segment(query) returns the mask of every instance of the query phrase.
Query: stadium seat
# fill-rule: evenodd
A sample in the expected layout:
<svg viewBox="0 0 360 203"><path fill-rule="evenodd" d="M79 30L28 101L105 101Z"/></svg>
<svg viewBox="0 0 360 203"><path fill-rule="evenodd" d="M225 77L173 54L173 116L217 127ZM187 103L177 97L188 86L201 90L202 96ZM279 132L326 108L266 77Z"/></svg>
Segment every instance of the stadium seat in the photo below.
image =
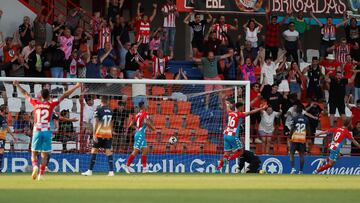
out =
<svg viewBox="0 0 360 203"><path fill-rule="evenodd" d="M133 96L132 95L132 86L126 86L128 85L124 86L121 88L121 93L128 96L129 97Z"/></svg>
<svg viewBox="0 0 360 203"><path fill-rule="evenodd" d="M199 154L201 153L201 149L200 145L199 145L195 143L190 143L192 144L187 144L185 147L186 151L185 149L186 154Z"/></svg>
<svg viewBox="0 0 360 203"><path fill-rule="evenodd" d="M217 152L217 146L216 144L212 144L208 143L204 145L203 149L203 153L206 154L216 154Z"/></svg>
<svg viewBox="0 0 360 203"><path fill-rule="evenodd" d="M170 127L173 128L180 128L184 127L183 124L183 116L177 115L170 115L169 119L170 123Z"/></svg>
<svg viewBox="0 0 360 203"><path fill-rule="evenodd" d="M191 107L191 103L190 102L182 101L178 101L177 104L177 114L184 115L190 114Z"/></svg>
<svg viewBox="0 0 360 203"><path fill-rule="evenodd" d="M6 89L6 93L8 98L13 97L14 89L13 85L10 83L4 83L5 89Z"/></svg>
<svg viewBox="0 0 360 203"><path fill-rule="evenodd" d="M52 153L61 153L63 148L61 147L63 147L61 142L53 141L52 144Z"/></svg>
<svg viewBox="0 0 360 203"><path fill-rule="evenodd" d="M178 135L177 139L178 137L178 142L183 143L189 143L193 142L193 136L185 135Z"/></svg>
<svg viewBox="0 0 360 203"><path fill-rule="evenodd" d="M207 135L205 136L195 136L195 142L198 143L207 143L208 141L208 136Z"/></svg>
<svg viewBox="0 0 360 203"><path fill-rule="evenodd" d="M59 105L60 107L60 111L64 110L68 110L72 111L73 105L73 101L70 99L64 99Z"/></svg>
<svg viewBox="0 0 360 203"><path fill-rule="evenodd" d="M194 129L199 128L200 124L200 120L199 116L195 115L187 115L186 118L186 128Z"/></svg>
<svg viewBox="0 0 360 203"><path fill-rule="evenodd" d="M159 141L158 138L157 132L155 131L150 131L152 132L147 132L146 135L146 141L150 143L155 143Z"/></svg>
<svg viewBox="0 0 360 203"><path fill-rule="evenodd" d="M81 107L80 100L78 99L76 99L76 112L79 113L80 113L81 109ZM84 102L85 104L85 101Z"/></svg>
<svg viewBox="0 0 360 203"><path fill-rule="evenodd" d="M161 114L165 114L170 115L174 114L174 103L176 102L172 101L160 101L161 113Z"/></svg>
<svg viewBox="0 0 360 203"><path fill-rule="evenodd" d="M312 62L312 58L314 57L318 57L319 59L319 50L311 49L307 49L306 53L307 57L307 62L310 63Z"/></svg>
<svg viewBox="0 0 360 203"><path fill-rule="evenodd" d="M32 112L33 111L33 107L29 102L28 100L25 100L25 111L28 112Z"/></svg>
<svg viewBox="0 0 360 203"><path fill-rule="evenodd" d="M22 105L22 103L20 98L8 98L9 111L12 112L20 112Z"/></svg>
<svg viewBox="0 0 360 203"><path fill-rule="evenodd" d="M164 115L154 115L152 119L153 119L153 123L156 129L157 128L165 128L166 124L166 116Z"/></svg>
<svg viewBox="0 0 360 203"><path fill-rule="evenodd" d="M260 143L259 143L255 145L255 154L258 155L264 154L263 147L264 146Z"/></svg>
<svg viewBox="0 0 360 203"><path fill-rule="evenodd" d="M66 149L69 150L77 150L77 148L78 150L77 145L75 141L68 141L66 144Z"/></svg>
<svg viewBox="0 0 360 203"><path fill-rule="evenodd" d="M286 144L274 144L273 147L274 155L288 155L288 151L287 146Z"/></svg>
<svg viewBox="0 0 360 203"><path fill-rule="evenodd" d="M3 105L4 103L4 99L2 98L0 98L0 105Z"/></svg>
<svg viewBox="0 0 360 203"><path fill-rule="evenodd" d="M165 94L165 88L160 86L153 86L152 89L152 96L164 96Z"/></svg>
<svg viewBox="0 0 360 203"><path fill-rule="evenodd" d="M116 109L120 106L118 104L118 100L112 99L110 101L110 108L112 109Z"/></svg>
<svg viewBox="0 0 360 203"><path fill-rule="evenodd" d="M41 92L42 89L42 85L40 84L35 84L34 87L34 91L35 95Z"/></svg>
<svg viewBox="0 0 360 203"><path fill-rule="evenodd" d="M159 102L150 100L148 103L149 107L148 105L148 113L152 115L158 114L157 113L157 109L158 103Z"/></svg>
<svg viewBox="0 0 360 203"><path fill-rule="evenodd" d="M311 155L321 155L321 150L319 146L317 145L311 145L310 150Z"/></svg>
<svg viewBox="0 0 360 203"><path fill-rule="evenodd" d="M151 148L151 154L166 154L166 152L167 148L166 143L152 143Z"/></svg>
<svg viewBox="0 0 360 203"><path fill-rule="evenodd" d="M81 88L77 88L69 97L70 98L74 98L72 97L78 96L79 97L81 93ZM69 89L73 87L75 85L69 85L68 89L69 87Z"/></svg>
<svg viewBox="0 0 360 203"><path fill-rule="evenodd" d="M174 136L175 134L175 129L166 128L162 128L160 131L161 136L164 136L162 135L167 136Z"/></svg>
<svg viewBox="0 0 360 203"><path fill-rule="evenodd" d="M181 154L183 152L183 148L184 148L182 144L178 143L177 144L171 145L170 146L170 153L173 154Z"/></svg>
<svg viewBox="0 0 360 203"><path fill-rule="evenodd" d="M179 128L178 131L178 136L188 136L188 137L192 135L192 130L187 128Z"/></svg>
<svg viewBox="0 0 360 203"><path fill-rule="evenodd" d="M199 128L195 128L195 135L198 136L208 136L208 131L205 129Z"/></svg>

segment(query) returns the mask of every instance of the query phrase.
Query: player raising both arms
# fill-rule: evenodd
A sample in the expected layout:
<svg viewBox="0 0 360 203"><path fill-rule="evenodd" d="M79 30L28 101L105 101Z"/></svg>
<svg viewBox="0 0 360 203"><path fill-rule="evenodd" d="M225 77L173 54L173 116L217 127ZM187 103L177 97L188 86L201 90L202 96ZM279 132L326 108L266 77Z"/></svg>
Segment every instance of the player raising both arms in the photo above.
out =
<svg viewBox="0 0 360 203"><path fill-rule="evenodd" d="M320 167L316 169L313 173L313 174L317 174L330 168L335 164L340 155L340 150L343 145L346 141L346 139L347 139L351 140L354 145L359 148L360 148L360 144L356 141L350 132L351 124L351 120L349 119L344 121L344 127L340 128L334 128L327 130L329 131L324 131L316 134L315 136L319 136L325 134L330 133L333 135L332 140L329 146L330 155L329 156L326 160L326 164L324 164L325 162L324 160L321 162Z"/></svg>
<svg viewBox="0 0 360 203"><path fill-rule="evenodd" d="M147 156L148 150L146 140L146 128L149 127L152 131L156 130L153 124L150 120L145 110L145 106L144 102L140 102L139 105L139 109L140 109L139 113L135 116L133 120L130 124L128 128L132 126L136 126L136 131L134 139L134 147L133 151L129 156L126 164L124 168L125 172L129 174L130 172L130 166L137 155L141 151L142 155L141 157L141 161L143 169L143 173L145 173L152 172L148 169L147 164L147 159L146 154Z"/></svg>
<svg viewBox="0 0 360 203"><path fill-rule="evenodd" d="M114 176L113 167L112 143L112 139L113 119L112 120L113 113L109 106L109 98L106 96L101 96L101 102L100 107L98 107L94 114L94 134L93 139L94 143L91 152L91 158L89 168L86 172L82 173L82 175L91 176L96 161L96 157L100 147L101 148L105 149L105 153L108 158L109 171L108 176Z"/></svg>
<svg viewBox="0 0 360 203"><path fill-rule="evenodd" d="M81 86L79 82L57 99L50 99L50 93L48 89L42 89L41 94L41 98L37 99L30 97L29 93L22 88L17 81L14 81L13 84L25 97L34 108L33 113L34 121L33 134L31 148L32 152L31 157L33 169L32 178L35 180L37 177L39 181L44 173L47 163L47 156L49 152L51 152L52 131L51 129L50 122L54 108L65 98L71 95L75 90ZM38 161L37 157L39 152L41 153L40 174L39 172Z"/></svg>
<svg viewBox="0 0 360 203"><path fill-rule="evenodd" d="M267 108L267 104L263 107L255 109L249 112L242 112L243 107L243 103L239 102L238 101L235 105L237 111L232 111L230 102L226 102L228 114L228 123L226 128L224 132L224 156L221 158L217 168L217 173L220 173L224 165L227 165L227 162L235 159L241 156L243 152L243 146L240 140L239 135L240 126L242 122L242 118L246 118L245 117L258 112ZM230 156L232 150L233 154Z"/></svg>

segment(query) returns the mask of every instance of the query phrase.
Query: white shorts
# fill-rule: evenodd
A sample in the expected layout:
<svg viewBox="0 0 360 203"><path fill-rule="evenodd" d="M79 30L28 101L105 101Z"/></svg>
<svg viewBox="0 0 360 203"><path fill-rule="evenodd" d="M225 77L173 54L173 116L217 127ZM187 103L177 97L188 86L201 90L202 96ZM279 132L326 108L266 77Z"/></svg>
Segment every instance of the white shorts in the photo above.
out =
<svg viewBox="0 0 360 203"><path fill-rule="evenodd" d="M282 92L280 93L285 92L290 92L290 90L288 80L282 80L280 84L279 83L278 92Z"/></svg>

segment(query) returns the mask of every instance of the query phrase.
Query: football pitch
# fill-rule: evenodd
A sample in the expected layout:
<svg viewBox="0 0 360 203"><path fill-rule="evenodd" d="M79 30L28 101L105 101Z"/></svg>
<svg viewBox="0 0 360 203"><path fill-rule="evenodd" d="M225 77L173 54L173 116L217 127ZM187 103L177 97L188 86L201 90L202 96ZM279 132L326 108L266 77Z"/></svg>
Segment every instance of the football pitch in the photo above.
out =
<svg viewBox="0 0 360 203"><path fill-rule="evenodd" d="M129 202L134 203L176 203L180 202L193 203L223 203L227 202L276 203L286 202L297 203L315 202L319 203L346 202L358 202L358 197L360 193L360 176L299 175L265 175L215 174L134 174L127 175L117 173L115 177L108 177L104 174L97 174L90 177L84 177L79 175L47 174L43 181L33 181L29 174L0 174L0 203L25 203L29 202L46 203L63 203L67 202L82 203L90 203L94 202L109 203Z"/></svg>

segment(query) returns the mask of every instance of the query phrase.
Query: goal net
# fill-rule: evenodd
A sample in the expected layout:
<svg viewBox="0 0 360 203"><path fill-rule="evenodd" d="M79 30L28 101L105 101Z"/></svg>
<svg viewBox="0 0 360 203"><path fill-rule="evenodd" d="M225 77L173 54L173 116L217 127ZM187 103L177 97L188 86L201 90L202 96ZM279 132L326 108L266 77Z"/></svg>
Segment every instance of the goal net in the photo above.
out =
<svg viewBox="0 0 360 203"><path fill-rule="evenodd" d="M48 167L50 172L82 172L87 170L90 160L90 151L93 145L92 136L93 132L94 112L100 101L102 94L110 97L110 107L113 111L113 132L114 172L122 172L128 156L133 150L134 135L135 129L126 130L133 117L137 112L139 102L144 102L147 107L147 111L157 131L146 130L146 139L148 150L147 160L149 169L155 172L204 172L211 173L215 171L219 159L223 153L223 132L227 123L226 100L234 103L240 101L244 103L244 111L249 111L250 107L250 83L242 81L160 80L137 79L133 80L101 79L71 79L37 78L1 78L7 98L0 98L0 104L7 103L10 112L6 117L11 130L18 137L18 142L14 143L9 133L6 138L4 162L2 168L2 172L22 172L31 170L30 150L33 119L32 113L33 109L29 103L12 84L13 79L19 81L22 87L33 97L39 97L41 89L48 88L52 98L56 98L77 82L82 82L82 87L61 102L54 112L52 128L53 132L52 151ZM250 146L249 138L250 134L249 117L241 123L240 136L247 150ZM100 149L94 169L95 172L108 172L107 158ZM141 162L139 154L131 166L132 172L141 172ZM237 160L231 162L225 172L235 172ZM173 143L168 140L174 136L178 142Z"/></svg>

